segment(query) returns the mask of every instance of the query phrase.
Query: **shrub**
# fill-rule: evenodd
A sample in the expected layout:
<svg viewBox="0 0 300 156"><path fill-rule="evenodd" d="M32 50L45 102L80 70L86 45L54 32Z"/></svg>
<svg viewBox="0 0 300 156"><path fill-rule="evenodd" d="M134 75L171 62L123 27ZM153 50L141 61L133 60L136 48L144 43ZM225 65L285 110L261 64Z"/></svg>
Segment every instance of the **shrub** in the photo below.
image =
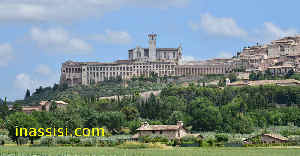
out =
<svg viewBox="0 0 300 156"><path fill-rule="evenodd" d="M209 146L215 146L215 144L216 140L212 138L210 138L205 142L207 142Z"/></svg>
<svg viewBox="0 0 300 156"><path fill-rule="evenodd" d="M79 144L81 140L80 139L79 137L71 137L70 140L71 144Z"/></svg>
<svg viewBox="0 0 300 156"><path fill-rule="evenodd" d="M1 139L0 140L0 145L4 145L5 143L5 141Z"/></svg>
<svg viewBox="0 0 300 156"><path fill-rule="evenodd" d="M42 136L44 137L41 137L40 141L40 145L45 145L50 146L55 144L55 139L52 137L46 136Z"/></svg>
<svg viewBox="0 0 300 156"><path fill-rule="evenodd" d="M56 144L63 144L61 145L71 144L71 137L67 136L60 136L56 137Z"/></svg>
<svg viewBox="0 0 300 156"><path fill-rule="evenodd" d="M152 135L148 136L143 136L139 137L139 139L141 142L148 143L154 143L159 142L164 143L168 143L169 140L168 137L167 137L163 135Z"/></svg>
<svg viewBox="0 0 300 156"><path fill-rule="evenodd" d="M181 143L180 139L176 139L178 138L174 139L174 146L175 146L179 145L180 147Z"/></svg>
<svg viewBox="0 0 300 156"><path fill-rule="evenodd" d="M20 145L27 144L28 140L28 138L20 137L18 139Z"/></svg>
<svg viewBox="0 0 300 156"><path fill-rule="evenodd" d="M127 135L131 133L131 130L128 128L123 128L120 130L120 134L126 134Z"/></svg>
<svg viewBox="0 0 300 156"><path fill-rule="evenodd" d="M6 140L9 138L5 135L0 135L0 145L4 145Z"/></svg>
<svg viewBox="0 0 300 156"><path fill-rule="evenodd" d="M224 134L216 134L215 137L217 142L228 142L229 138L228 135Z"/></svg>
<svg viewBox="0 0 300 156"><path fill-rule="evenodd" d="M197 138L194 136L185 136L180 139L180 140L182 144L193 144L197 142Z"/></svg>
<svg viewBox="0 0 300 156"><path fill-rule="evenodd" d="M80 140L80 144L84 146L92 146L96 145L96 140L92 138L84 138Z"/></svg>

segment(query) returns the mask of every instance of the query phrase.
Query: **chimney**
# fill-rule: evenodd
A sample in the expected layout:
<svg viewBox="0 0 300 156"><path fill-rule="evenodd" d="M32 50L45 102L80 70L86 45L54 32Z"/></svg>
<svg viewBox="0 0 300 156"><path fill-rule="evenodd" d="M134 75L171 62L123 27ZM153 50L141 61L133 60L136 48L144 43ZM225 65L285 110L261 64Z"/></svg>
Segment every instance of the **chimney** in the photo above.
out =
<svg viewBox="0 0 300 156"><path fill-rule="evenodd" d="M177 125L180 127L183 127L183 121L177 121Z"/></svg>
<svg viewBox="0 0 300 156"><path fill-rule="evenodd" d="M142 127L148 127L149 125L149 123L147 122L143 122L142 125Z"/></svg>

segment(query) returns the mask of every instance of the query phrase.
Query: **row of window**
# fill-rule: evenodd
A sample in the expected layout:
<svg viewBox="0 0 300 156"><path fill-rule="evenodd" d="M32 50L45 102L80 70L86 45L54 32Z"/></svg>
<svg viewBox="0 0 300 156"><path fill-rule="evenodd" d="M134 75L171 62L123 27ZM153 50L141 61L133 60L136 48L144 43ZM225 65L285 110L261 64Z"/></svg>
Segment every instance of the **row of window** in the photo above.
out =
<svg viewBox="0 0 300 156"><path fill-rule="evenodd" d="M138 69L153 68L159 68L170 69L176 67L173 65L152 65L154 66L148 65L146 65L141 66L135 66L127 67L129 66L125 67L87 67L87 71L132 71L134 69Z"/></svg>
<svg viewBox="0 0 300 156"><path fill-rule="evenodd" d="M118 75L120 76L125 75L129 76L133 74L132 72L89 72L91 73L87 73L88 78L91 74L93 77L106 76L114 76ZM173 74L176 72L174 71L161 71L158 73L163 74ZM143 74L147 74L147 72L145 71L139 71L138 70L137 75Z"/></svg>

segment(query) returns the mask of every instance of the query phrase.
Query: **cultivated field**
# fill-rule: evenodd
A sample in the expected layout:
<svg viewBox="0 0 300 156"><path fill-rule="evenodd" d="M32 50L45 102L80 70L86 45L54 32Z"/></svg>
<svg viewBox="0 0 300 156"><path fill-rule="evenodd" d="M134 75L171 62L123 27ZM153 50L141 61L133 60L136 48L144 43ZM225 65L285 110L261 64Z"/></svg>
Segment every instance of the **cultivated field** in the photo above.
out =
<svg viewBox="0 0 300 156"><path fill-rule="evenodd" d="M73 155L82 156L128 156L300 156L300 149L294 148L183 148L161 149L130 149L130 150L115 148L91 147L18 147L14 146L10 147L9 146L5 146L0 148L0 156L8 155L15 156L27 156L31 155L50 156L57 156L55 155L64 156L69 156Z"/></svg>

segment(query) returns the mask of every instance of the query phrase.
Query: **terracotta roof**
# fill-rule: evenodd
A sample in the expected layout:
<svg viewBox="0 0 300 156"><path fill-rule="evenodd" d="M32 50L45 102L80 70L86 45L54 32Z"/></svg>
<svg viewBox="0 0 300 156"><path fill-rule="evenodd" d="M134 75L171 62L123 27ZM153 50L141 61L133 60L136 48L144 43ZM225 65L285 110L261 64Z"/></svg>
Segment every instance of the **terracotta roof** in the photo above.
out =
<svg viewBox="0 0 300 156"><path fill-rule="evenodd" d="M115 62L115 63L120 64L128 64L129 62L129 60L118 60L116 61Z"/></svg>
<svg viewBox="0 0 300 156"><path fill-rule="evenodd" d="M149 125L147 126L142 126L136 130L141 131L145 131L160 130L177 130L181 127L177 125Z"/></svg>
<svg viewBox="0 0 300 156"><path fill-rule="evenodd" d="M63 101L55 101L56 104L68 105L66 104L69 104Z"/></svg>
<svg viewBox="0 0 300 156"><path fill-rule="evenodd" d="M24 111L33 111L34 110L39 111L41 109L40 106L23 106L22 109Z"/></svg>
<svg viewBox="0 0 300 156"><path fill-rule="evenodd" d="M288 138L282 136L278 134L263 134L264 136L268 136L276 139L284 141L288 141Z"/></svg>

